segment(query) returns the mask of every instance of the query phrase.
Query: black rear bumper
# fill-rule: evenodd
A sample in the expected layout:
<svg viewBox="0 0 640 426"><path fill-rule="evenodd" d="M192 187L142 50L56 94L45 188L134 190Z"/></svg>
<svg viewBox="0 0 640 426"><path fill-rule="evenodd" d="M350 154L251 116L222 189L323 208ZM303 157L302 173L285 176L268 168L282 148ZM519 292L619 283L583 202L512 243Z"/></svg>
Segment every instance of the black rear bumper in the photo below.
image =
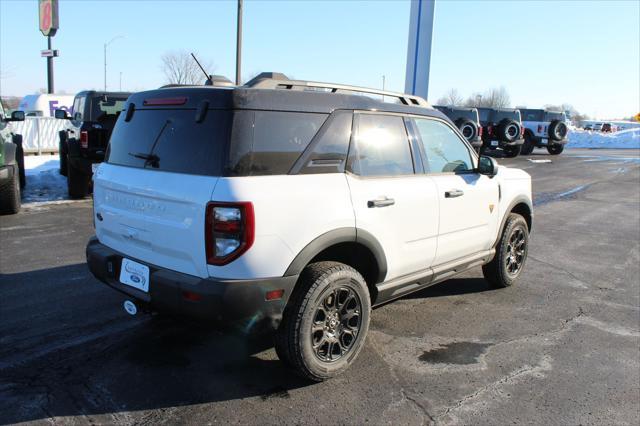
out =
<svg viewBox="0 0 640 426"><path fill-rule="evenodd" d="M89 240L86 250L87 263L91 272L96 278L142 305L154 310L222 324L240 324L248 331L274 329L280 322L284 308L298 277L292 276L250 280L231 280L211 278L206 279L161 268L122 254L100 243L94 236ZM139 290L119 282L121 262L123 257L147 265L150 270L148 294ZM282 298L266 301L266 293L275 290L285 290Z"/></svg>

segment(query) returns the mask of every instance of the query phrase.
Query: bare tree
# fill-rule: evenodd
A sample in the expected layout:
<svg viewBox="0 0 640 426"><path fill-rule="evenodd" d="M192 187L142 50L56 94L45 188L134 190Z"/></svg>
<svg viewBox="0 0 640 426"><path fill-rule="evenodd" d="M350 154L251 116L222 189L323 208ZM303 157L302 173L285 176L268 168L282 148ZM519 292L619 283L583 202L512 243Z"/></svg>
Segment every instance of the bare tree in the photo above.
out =
<svg viewBox="0 0 640 426"><path fill-rule="evenodd" d="M437 100L437 105L450 106L450 107L462 105L463 101L463 98L455 88L452 88L442 97Z"/></svg>
<svg viewBox="0 0 640 426"><path fill-rule="evenodd" d="M464 102L464 106L471 107L506 108L511 105L510 97L506 88L502 87L498 88L492 88L482 94L478 93L474 93Z"/></svg>
<svg viewBox="0 0 640 426"><path fill-rule="evenodd" d="M201 84L206 78L194 60L188 52L184 51L171 51L163 54L161 58L162 62L161 68L166 78L167 84ZM210 63L204 62L198 57L208 74L212 74L214 70Z"/></svg>

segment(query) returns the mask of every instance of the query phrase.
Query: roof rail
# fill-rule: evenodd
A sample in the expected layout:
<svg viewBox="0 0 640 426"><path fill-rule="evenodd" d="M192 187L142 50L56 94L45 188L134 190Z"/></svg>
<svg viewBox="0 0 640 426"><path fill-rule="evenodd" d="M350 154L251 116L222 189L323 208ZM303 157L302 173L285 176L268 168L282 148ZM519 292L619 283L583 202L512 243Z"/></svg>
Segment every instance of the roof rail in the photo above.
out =
<svg viewBox="0 0 640 426"><path fill-rule="evenodd" d="M245 84L246 87L266 89L277 89L304 90L305 88L322 89L326 89L332 93L343 92L352 92L378 95L388 97L397 98L402 104L432 108L432 107L426 100L421 97L402 93L385 91L376 89L366 88L355 86L319 82L296 80L290 80L284 74L278 73L261 73Z"/></svg>

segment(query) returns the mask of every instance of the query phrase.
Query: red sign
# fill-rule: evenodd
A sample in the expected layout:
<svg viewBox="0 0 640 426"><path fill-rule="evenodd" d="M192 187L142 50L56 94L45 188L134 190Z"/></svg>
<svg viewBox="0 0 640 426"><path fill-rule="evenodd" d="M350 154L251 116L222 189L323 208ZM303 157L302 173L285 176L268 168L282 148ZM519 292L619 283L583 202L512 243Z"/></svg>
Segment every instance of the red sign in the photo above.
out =
<svg viewBox="0 0 640 426"><path fill-rule="evenodd" d="M58 0L39 0L39 28L44 36L54 36L58 28Z"/></svg>

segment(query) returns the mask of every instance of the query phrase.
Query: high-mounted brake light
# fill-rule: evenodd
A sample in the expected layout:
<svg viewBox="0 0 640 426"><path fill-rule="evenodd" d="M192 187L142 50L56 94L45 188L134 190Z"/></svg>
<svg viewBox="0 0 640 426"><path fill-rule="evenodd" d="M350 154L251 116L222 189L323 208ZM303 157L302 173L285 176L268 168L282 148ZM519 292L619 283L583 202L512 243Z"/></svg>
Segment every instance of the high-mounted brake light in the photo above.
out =
<svg viewBox="0 0 640 426"><path fill-rule="evenodd" d="M186 97L173 97L171 98L158 98L146 99L142 102L144 106L164 106L179 105L183 105L187 102L188 98Z"/></svg>
<svg viewBox="0 0 640 426"><path fill-rule="evenodd" d="M225 265L239 257L251 247L254 241L255 225L253 206L251 202L212 202L207 205L205 223L205 238L207 263L213 265Z"/></svg>
<svg viewBox="0 0 640 426"><path fill-rule="evenodd" d="M88 131L81 131L80 134L80 144L81 148L88 148Z"/></svg>

